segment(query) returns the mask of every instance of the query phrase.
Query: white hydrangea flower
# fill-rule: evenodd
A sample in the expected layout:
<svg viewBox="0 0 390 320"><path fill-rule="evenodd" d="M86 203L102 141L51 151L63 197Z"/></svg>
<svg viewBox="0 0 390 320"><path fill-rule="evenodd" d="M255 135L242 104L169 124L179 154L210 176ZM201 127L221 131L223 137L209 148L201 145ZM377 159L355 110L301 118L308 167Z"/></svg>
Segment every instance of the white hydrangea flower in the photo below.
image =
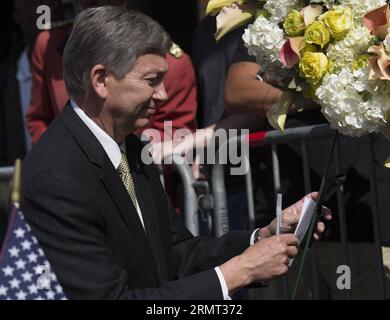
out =
<svg viewBox="0 0 390 320"><path fill-rule="evenodd" d="M387 124L386 119L386 113L390 106L390 100L383 90L390 90L381 88L378 81L372 81L368 80L368 68L352 72L347 69L342 69L339 74L330 74L325 76L321 85L316 91L317 101L322 106L322 111L329 122L332 128L339 130L342 134L350 136L360 136L370 133L379 131ZM372 95L370 99L364 99L363 92L368 92Z"/></svg>
<svg viewBox="0 0 390 320"><path fill-rule="evenodd" d="M336 71L347 67L360 55L366 53L370 46L370 42L372 37L367 29L363 26L358 26L353 29L347 34L345 38L339 41L329 44L326 54L329 59L334 63L334 67Z"/></svg>
<svg viewBox="0 0 390 320"><path fill-rule="evenodd" d="M266 3L265 3L263 8L269 12L270 16L270 21L278 24L282 22L292 8L297 5L298 0L266 0Z"/></svg>
<svg viewBox="0 0 390 320"><path fill-rule="evenodd" d="M377 8L382 6L386 4L386 0L341 0L340 3L342 5L346 5L352 8L354 12L355 16L355 18L359 20L362 19L365 14L369 11Z"/></svg>
<svg viewBox="0 0 390 320"><path fill-rule="evenodd" d="M245 31L243 37L242 36L245 45L248 49L249 54L255 56L260 65L265 64L279 62L279 52L285 42L283 30L276 24L270 21L263 16L259 16L254 23L249 25Z"/></svg>

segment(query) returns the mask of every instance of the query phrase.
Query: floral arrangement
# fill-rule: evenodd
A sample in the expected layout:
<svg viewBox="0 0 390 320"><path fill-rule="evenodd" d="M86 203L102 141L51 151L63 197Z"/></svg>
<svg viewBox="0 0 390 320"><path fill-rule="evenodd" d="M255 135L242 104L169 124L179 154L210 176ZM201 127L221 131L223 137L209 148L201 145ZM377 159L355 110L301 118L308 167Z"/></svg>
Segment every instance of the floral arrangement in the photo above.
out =
<svg viewBox="0 0 390 320"><path fill-rule="evenodd" d="M390 11L386 0L243 0L239 1L211 0L208 7L214 9L213 14L217 14L217 33L221 36L235 27L254 20L245 31L243 39L250 55L255 56L269 80L286 91L280 102L269 112L268 119L275 128L282 130L288 109L294 101L295 93L302 93L305 97L313 99L320 107L332 127L347 136L360 136L371 133L381 133L390 140ZM228 19L234 11L236 19ZM225 21L230 21L227 29Z"/></svg>

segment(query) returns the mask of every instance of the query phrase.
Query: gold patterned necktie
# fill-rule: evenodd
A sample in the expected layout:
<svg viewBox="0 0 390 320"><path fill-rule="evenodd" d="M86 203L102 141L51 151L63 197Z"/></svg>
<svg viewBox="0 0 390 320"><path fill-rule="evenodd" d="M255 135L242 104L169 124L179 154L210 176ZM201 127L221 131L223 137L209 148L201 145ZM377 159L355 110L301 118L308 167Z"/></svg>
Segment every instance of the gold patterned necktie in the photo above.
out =
<svg viewBox="0 0 390 320"><path fill-rule="evenodd" d="M135 208L137 208L137 203L135 189L134 183L130 170L126 155L122 152L121 153L121 161L119 165L118 170L120 176L124 184L126 189L128 192L133 203Z"/></svg>

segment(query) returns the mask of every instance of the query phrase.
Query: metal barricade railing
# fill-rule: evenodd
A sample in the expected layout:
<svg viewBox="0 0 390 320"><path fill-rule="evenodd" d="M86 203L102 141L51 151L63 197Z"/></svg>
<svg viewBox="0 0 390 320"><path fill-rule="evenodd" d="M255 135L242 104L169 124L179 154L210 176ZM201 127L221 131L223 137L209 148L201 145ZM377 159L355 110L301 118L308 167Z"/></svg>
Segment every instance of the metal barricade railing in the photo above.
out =
<svg viewBox="0 0 390 320"><path fill-rule="evenodd" d="M188 164L184 163L183 158L178 155L170 155L168 161L165 163L170 163L174 166L178 173L181 179L183 184L184 202L184 221L186 226L191 233L195 236L199 235L198 213L199 211L197 194L194 186L195 180L191 168Z"/></svg>
<svg viewBox="0 0 390 320"><path fill-rule="evenodd" d="M4 181L5 180L11 180L13 175L14 167L0 167L0 180Z"/></svg>
<svg viewBox="0 0 390 320"><path fill-rule="evenodd" d="M231 144L236 144L242 142L242 140L247 138L243 136L235 136L226 141L224 141L216 152L215 161L211 171L212 191L214 202L214 231L216 236L218 237L229 231L229 223L227 199L224 175L224 169L225 165L220 162L220 151L226 149ZM247 153L245 147L241 151L241 157L244 162L245 179L248 208L248 220L249 228L255 228L255 215L253 193L251 167L250 168L249 154Z"/></svg>
<svg viewBox="0 0 390 320"><path fill-rule="evenodd" d="M374 235L375 243L375 249L378 272L379 293L381 298L384 299L386 298L386 294L385 279L383 261L381 241L380 231L379 212L378 192L377 188L376 179L376 171L374 158L373 137L369 135L368 139L370 154L370 166L371 170L370 175L371 199L373 220Z"/></svg>
<svg viewBox="0 0 390 320"><path fill-rule="evenodd" d="M14 167L13 166L11 167L0 167L0 182L2 182L7 183L10 187L12 184L12 180L14 171ZM10 212L6 210L5 210L4 214L5 214L4 222L5 220L7 224L7 222L10 217ZM11 194L7 194L5 198L9 198ZM5 209L8 205L9 204L2 204L2 206L4 205L5 207Z"/></svg>
<svg viewBox="0 0 390 320"><path fill-rule="evenodd" d="M320 125L285 129L283 132L275 131L261 132L250 134L246 137L251 148L271 145L273 170L274 190L275 194L280 191L280 177L278 151L277 145L300 142L300 149L302 161L304 190L306 194L312 191L309 161L307 150L307 140L326 139L334 135L334 130L327 124ZM214 199L214 219L217 226L215 235L220 236L229 230L227 203L224 176L224 165L219 163L218 151L217 153L216 163L212 168L211 180ZM385 289L384 274L380 236L379 214L378 203L378 195L375 178L375 166L373 158L373 153L371 151L371 161L370 165L371 169L370 179L371 193L372 215L374 229L375 243L375 248L378 272L379 293L381 298L385 298ZM346 216L344 205L344 198L343 185L337 191L337 200L342 263L349 266L350 259L349 254L347 233ZM254 215L253 192L249 160L249 156L245 153L243 158L248 169L245 176L247 194L248 206L248 217L249 221L254 223ZM316 249L314 244L311 250L311 266L313 299L319 299L320 295L318 271L317 264ZM340 171L340 151L338 145L335 154L335 161L336 169ZM227 144L236 143L243 140L242 137L235 137L227 142ZM284 297L288 298L288 285L284 281ZM352 299L352 290L346 290L346 299ZM370 136L370 145L372 149L372 141Z"/></svg>

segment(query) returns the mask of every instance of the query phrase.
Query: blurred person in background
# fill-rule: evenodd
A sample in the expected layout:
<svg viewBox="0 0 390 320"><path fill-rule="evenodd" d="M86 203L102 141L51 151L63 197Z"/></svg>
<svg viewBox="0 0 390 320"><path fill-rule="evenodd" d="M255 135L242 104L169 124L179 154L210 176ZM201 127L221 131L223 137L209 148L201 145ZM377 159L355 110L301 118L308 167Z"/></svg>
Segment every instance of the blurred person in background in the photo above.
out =
<svg viewBox="0 0 390 320"><path fill-rule="evenodd" d="M346 175L346 180L343 188L347 222L347 238L357 246L363 243L370 243L374 240L371 200L370 196L372 191L369 183L371 171L369 157L374 156L375 174L375 179L377 186L381 237L383 249L383 258L388 284L390 279L390 216L389 212L390 200L388 193L390 186L390 170L386 169L383 164L390 149L390 142L380 135L373 135L373 154L371 154L367 137L353 138L340 135L339 139L340 159L340 169L336 170L333 162L331 173L332 177L339 173ZM269 109L264 102L269 100L272 91L276 92L275 99L272 104L276 103L283 92L269 83L258 79L259 72L263 79L267 78L254 56L250 56L242 41L236 55L236 58L229 70L226 83L225 94L225 99L227 107L230 112L239 112L250 116L265 115ZM293 203L294 198L304 193L301 151L299 144L278 145L281 177L281 191L285 196L286 205ZM312 100L300 100L303 112L297 112L297 104L292 108L286 122L286 128L314 125L328 123L317 105ZM325 139L307 141L307 148L310 164L312 185L316 189L320 184L320 178L323 174L326 158L330 149L330 139ZM376 278L376 272L374 262L370 266L358 273L356 283L356 291L360 291L361 297L375 296L372 286L364 293L365 282L376 282L367 280L368 277ZM265 166L268 170L262 170L254 171L255 185L264 182L272 184L272 178L268 173L272 172L272 161L270 153ZM340 241L340 236L338 219L334 219L328 230L325 240ZM270 212L274 212L273 207L275 202L273 197L268 197L263 207L255 213L265 216ZM337 208L337 199L335 195L329 203L330 207ZM267 190L265 185L261 190ZM268 130L274 130L270 126ZM260 195L255 194L255 198Z"/></svg>
<svg viewBox="0 0 390 320"><path fill-rule="evenodd" d="M32 55L32 88L31 97L26 118L28 131L30 132L32 143L36 143L65 105L69 98L63 81L62 60L63 50L72 28L72 21L66 21L59 25L53 25L51 29L41 32L37 38ZM98 6L106 4L115 4L124 5L126 0L74 0L72 3L75 14L90 6Z"/></svg>
<svg viewBox="0 0 390 320"><path fill-rule="evenodd" d="M9 1L2 1L1 19L5 24L0 31L1 35L0 56L0 144L0 156L1 166L12 166L17 158L23 159L31 146L29 134L26 129L25 120L25 116L29 103L32 82L31 75L31 55L36 37L40 31L37 27L36 22L39 16L36 11L38 6L43 5L48 5L52 8L51 13L52 22L55 23L62 20L63 16L63 11L59 1L41 0L19 0ZM0 228L5 229L6 225L6 213L8 210L9 181L0 181L0 210L2 211L0 215ZM0 230L0 240L2 239Z"/></svg>

